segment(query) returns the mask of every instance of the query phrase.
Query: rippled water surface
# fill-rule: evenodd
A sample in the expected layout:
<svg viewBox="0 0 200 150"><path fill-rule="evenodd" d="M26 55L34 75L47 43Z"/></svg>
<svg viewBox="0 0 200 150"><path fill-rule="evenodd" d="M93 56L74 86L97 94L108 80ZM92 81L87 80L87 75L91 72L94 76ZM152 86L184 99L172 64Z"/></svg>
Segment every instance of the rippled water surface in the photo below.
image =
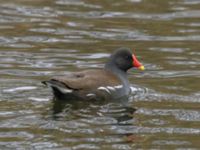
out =
<svg viewBox="0 0 200 150"><path fill-rule="evenodd" d="M200 79L200 0L159 0L92 0L37 0L33 1L25 0L5 0L0 2L0 131L0 149L35 149L39 150L48 149L66 150L71 149L118 149L122 150L137 149L200 149ZM43 86L40 82L53 76L60 75L73 71L91 68L101 68L111 52L121 46L131 47L146 67L146 72L130 70L129 75L134 93L130 98L129 109L125 109L118 103L106 102L102 103L92 102L62 103L53 101L51 91Z"/></svg>

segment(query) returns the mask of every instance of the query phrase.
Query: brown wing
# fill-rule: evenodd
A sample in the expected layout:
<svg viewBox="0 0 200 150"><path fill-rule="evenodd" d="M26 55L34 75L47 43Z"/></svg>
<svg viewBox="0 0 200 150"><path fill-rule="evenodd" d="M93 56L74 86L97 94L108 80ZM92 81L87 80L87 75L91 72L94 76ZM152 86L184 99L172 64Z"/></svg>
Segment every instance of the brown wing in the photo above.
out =
<svg viewBox="0 0 200 150"><path fill-rule="evenodd" d="M113 74L110 72L103 70L98 69L100 70L88 70L80 72L74 73L69 74L71 75L65 76L61 76L53 78L52 79L52 80L57 81L62 83L67 87L73 89L80 90L84 89L85 90L91 89L95 89L101 86L113 86L118 85L120 84L120 80Z"/></svg>

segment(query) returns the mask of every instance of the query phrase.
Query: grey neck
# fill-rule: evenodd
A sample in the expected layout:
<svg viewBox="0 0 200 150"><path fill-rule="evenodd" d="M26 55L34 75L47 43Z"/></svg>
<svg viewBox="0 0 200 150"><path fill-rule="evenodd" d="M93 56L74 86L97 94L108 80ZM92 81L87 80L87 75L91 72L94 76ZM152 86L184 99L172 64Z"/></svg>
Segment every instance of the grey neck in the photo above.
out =
<svg viewBox="0 0 200 150"><path fill-rule="evenodd" d="M116 75L121 81L124 88L122 89L124 89L126 94L128 94L130 91L130 87L129 82L127 77L127 73L124 71L119 69L116 65L111 63L107 63L104 68L109 71Z"/></svg>

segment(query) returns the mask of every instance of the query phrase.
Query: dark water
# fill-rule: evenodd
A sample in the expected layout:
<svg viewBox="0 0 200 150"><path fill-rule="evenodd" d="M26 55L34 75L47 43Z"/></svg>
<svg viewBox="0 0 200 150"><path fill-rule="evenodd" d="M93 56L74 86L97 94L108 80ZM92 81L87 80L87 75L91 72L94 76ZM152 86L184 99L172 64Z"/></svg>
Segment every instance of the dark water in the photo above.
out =
<svg viewBox="0 0 200 150"><path fill-rule="evenodd" d="M194 0L103 0L99 1L79 0L37 0L33 1L25 0L5 0L0 2L0 130L0 149L25 149L54 149L58 150L79 149L118 149L122 150L137 149L200 149L200 81L200 0ZM105 103L80 103L72 104L54 103L50 90L41 85L39 81L58 75L81 69L102 67L107 58L112 51L121 46L133 48L138 57L142 61L146 68L144 73L132 69L129 73L130 81L133 87L134 93L130 99L129 107L138 109L133 113L123 108L118 104L109 102Z"/></svg>

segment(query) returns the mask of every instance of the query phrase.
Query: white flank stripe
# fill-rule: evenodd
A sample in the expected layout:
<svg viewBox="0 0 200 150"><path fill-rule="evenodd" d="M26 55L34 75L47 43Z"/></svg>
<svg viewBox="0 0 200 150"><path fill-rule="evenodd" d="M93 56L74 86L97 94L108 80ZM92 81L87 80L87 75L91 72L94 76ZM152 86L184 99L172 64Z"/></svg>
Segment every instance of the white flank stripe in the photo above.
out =
<svg viewBox="0 0 200 150"><path fill-rule="evenodd" d="M107 86L108 89L112 91L115 91L115 88L110 86Z"/></svg>
<svg viewBox="0 0 200 150"><path fill-rule="evenodd" d="M107 92L107 93L111 94L109 90L105 87L99 87L98 90L102 90Z"/></svg>
<svg viewBox="0 0 200 150"><path fill-rule="evenodd" d="M116 89L119 89L123 87L122 85L118 85L113 87Z"/></svg>

